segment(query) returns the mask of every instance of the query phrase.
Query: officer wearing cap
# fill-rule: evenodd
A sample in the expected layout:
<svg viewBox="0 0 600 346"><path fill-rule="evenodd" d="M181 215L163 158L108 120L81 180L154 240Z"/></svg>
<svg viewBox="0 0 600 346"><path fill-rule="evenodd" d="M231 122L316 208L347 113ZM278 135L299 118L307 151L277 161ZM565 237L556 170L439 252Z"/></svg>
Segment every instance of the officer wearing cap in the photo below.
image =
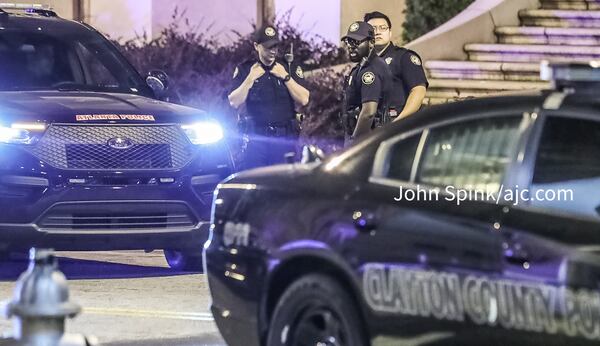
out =
<svg viewBox="0 0 600 346"><path fill-rule="evenodd" d="M372 26L365 22L354 22L350 26L346 35L342 39L346 46L351 61L357 63L346 78L344 92L344 105L346 134L350 135L349 142L370 132L373 128L383 125L386 121L389 96L392 83L392 77L388 66L376 53L374 47L374 32Z"/></svg>
<svg viewBox="0 0 600 346"><path fill-rule="evenodd" d="M418 54L411 50L401 47L395 46L391 40L392 34L392 24L389 18L384 14L378 11L365 14L364 21L372 25L375 31L375 47L379 56L390 66L393 76L393 89L390 102L390 115L394 120L398 120L414 113L419 110L426 94L426 90L429 84L422 65L422 61Z"/></svg>
<svg viewBox="0 0 600 346"><path fill-rule="evenodd" d="M295 104L303 106L308 105L310 94L305 82L302 68L292 62L284 62L278 59L278 50L281 43L276 28L271 25L265 25L257 30L254 35L254 48L256 52L256 57L237 66L233 73L234 87L228 97L231 106L237 109L245 104L245 112L246 126L245 134L248 139L244 152L242 165L244 169L270 165L285 162L285 153L294 152L299 130L296 121Z"/></svg>

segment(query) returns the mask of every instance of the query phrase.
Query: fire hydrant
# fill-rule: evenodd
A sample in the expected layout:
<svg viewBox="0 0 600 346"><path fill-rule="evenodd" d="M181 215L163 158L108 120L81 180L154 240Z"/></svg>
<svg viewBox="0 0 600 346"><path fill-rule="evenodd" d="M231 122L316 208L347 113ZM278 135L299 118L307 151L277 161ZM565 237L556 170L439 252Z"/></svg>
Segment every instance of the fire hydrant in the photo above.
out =
<svg viewBox="0 0 600 346"><path fill-rule="evenodd" d="M58 268L57 261L52 250L31 248L30 252L28 269L19 278L15 287L13 300L4 303L4 314L6 318L13 318L13 339L15 345L38 346L77 346L91 345L96 343L83 336L79 335L64 334L66 318L74 318L81 310L81 306L69 301L69 292L66 278Z"/></svg>

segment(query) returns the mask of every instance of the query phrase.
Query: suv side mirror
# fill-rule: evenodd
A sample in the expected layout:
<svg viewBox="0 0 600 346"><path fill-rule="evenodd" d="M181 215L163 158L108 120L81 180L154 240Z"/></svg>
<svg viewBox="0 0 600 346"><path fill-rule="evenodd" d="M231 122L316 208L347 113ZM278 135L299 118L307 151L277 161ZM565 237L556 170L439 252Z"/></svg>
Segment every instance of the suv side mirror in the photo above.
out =
<svg viewBox="0 0 600 346"><path fill-rule="evenodd" d="M319 162L323 161L325 157L325 153L317 146L313 145L305 145L302 150L302 154L301 163L305 164L306 163Z"/></svg>
<svg viewBox="0 0 600 346"><path fill-rule="evenodd" d="M156 97L161 98L165 93L169 87L170 82L170 78L164 71L160 70L151 70L148 74L146 78L146 82L149 87L155 92Z"/></svg>

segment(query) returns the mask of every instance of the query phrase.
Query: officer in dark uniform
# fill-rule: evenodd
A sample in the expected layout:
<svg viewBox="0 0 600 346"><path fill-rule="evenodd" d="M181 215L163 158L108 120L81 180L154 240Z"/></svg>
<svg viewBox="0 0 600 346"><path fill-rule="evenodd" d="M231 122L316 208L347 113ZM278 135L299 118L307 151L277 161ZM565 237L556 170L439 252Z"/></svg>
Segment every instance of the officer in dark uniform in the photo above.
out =
<svg viewBox="0 0 600 346"><path fill-rule="evenodd" d="M347 140L347 144L357 138L369 133L374 128L387 123L387 116L389 97L392 85L391 71L385 62L376 54L374 46L374 32L373 27L365 22L354 22L350 26L346 35L342 39L346 46L351 61L357 63L346 78L344 94L344 114L346 133L351 136Z"/></svg>
<svg viewBox="0 0 600 346"><path fill-rule="evenodd" d="M295 108L296 104L304 106L308 104L310 95L305 82L302 67L291 62L277 60L279 48L281 43L276 28L270 25L265 25L257 30L254 36L254 47L256 51L256 57L236 67L233 76L234 83L233 90L228 96L231 106L237 109L245 105L244 117L246 143L243 158L242 168L246 169L285 162L285 153L294 152L299 132Z"/></svg>
<svg viewBox="0 0 600 346"><path fill-rule="evenodd" d="M422 60L417 53L402 47L395 46L391 40L392 36L392 24L389 18L384 14L380 12L371 12L364 15L364 21L372 25L375 31L375 47L379 56L390 66L394 79L394 84L390 102L390 115L395 121L412 114L419 110L426 94L426 90L429 84L426 77L422 64Z"/></svg>

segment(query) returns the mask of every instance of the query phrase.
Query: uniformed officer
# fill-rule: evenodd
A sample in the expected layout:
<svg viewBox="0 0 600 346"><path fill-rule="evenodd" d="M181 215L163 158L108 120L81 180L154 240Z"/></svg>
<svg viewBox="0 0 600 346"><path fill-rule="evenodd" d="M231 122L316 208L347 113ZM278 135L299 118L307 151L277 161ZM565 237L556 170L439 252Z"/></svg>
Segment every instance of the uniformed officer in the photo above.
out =
<svg viewBox="0 0 600 346"><path fill-rule="evenodd" d="M372 26L365 22L354 22L350 26L346 35L342 39L346 46L351 61L357 63L346 78L344 92L344 99L345 125L350 142L357 138L369 133L373 128L383 125L386 121L389 95L392 84L392 78L390 70L386 63L376 54L374 46L374 31Z"/></svg>
<svg viewBox="0 0 600 346"><path fill-rule="evenodd" d="M394 83L390 103L390 116L395 120L401 119L414 113L419 110L426 94L426 90L429 84L422 65L422 61L418 54L406 48L395 46L391 40L392 36L392 24L389 18L384 14L380 12L371 12L364 15L364 21L372 25L375 31L375 47L379 56L383 58L390 67L394 78Z"/></svg>
<svg viewBox="0 0 600 346"><path fill-rule="evenodd" d="M265 25L257 30L254 35L254 47L257 53L256 57L236 67L233 75L234 85L233 90L228 96L231 106L237 109L245 105L246 134L248 139L244 153L242 167L246 169L285 162L285 153L294 152L299 132L296 117L295 105L308 105L310 94L306 86L302 68L292 62L285 62L277 59L279 47L281 43L276 28L271 25Z"/></svg>

